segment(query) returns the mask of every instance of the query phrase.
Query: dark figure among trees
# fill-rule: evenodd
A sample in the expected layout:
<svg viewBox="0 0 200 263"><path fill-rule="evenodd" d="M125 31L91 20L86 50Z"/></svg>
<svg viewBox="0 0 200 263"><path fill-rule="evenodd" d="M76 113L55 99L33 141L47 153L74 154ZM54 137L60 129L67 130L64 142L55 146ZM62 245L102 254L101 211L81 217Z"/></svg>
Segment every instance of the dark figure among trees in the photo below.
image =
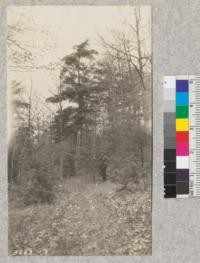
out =
<svg viewBox="0 0 200 263"><path fill-rule="evenodd" d="M108 159L105 155L101 155L101 157L99 159L99 171L101 178L102 176L103 181L106 181L107 179L107 173Z"/></svg>

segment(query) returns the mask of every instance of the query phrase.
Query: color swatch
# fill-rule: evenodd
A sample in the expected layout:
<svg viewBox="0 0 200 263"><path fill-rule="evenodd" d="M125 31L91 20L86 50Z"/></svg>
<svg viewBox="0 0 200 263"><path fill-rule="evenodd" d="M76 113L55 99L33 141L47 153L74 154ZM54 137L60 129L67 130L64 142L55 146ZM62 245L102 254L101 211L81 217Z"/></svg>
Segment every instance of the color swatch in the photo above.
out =
<svg viewBox="0 0 200 263"><path fill-rule="evenodd" d="M166 76L168 77L164 77L164 110L165 108L164 115L164 167L165 165L164 174L164 181L165 193L165 197L176 197L176 103L175 99L176 89L176 80L175 76Z"/></svg>
<svg viewBox="0 0 200 263"><path fill-rule="evenodd" d="M163 85L164 89L164 198L170 198L175 197L179 198L193 196L200 196L200 76L192 76L187 75L183 76L165 76Z"/></svg>
<svg viewBox="0 0 200 263"><path fill-rule="evenodd" d="M176 79L176 135L176 189L176 193L177 197L184 197L189 195L189 114L188 116L189 108L189 90L188 79L185 78L185 76L177 76Z"/></svg>

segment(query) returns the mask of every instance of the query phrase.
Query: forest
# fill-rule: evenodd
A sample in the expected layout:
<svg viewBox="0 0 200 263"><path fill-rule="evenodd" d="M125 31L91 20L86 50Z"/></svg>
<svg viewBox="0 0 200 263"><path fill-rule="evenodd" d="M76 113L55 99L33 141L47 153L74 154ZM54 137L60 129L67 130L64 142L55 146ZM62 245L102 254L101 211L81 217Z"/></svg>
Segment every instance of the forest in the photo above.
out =
<svg viewBox="0 0 200 263"><path fill-rule="evenodd" d="M66 54L56 64L52 64L45 67L56 80L54 88L43 101L35 90L31 77L29 85L12 78L9 84L10 96L11 134L8 146L9 224L9 253L13 255L44 255L145 255L151 253L151 150L152 142L151 119L151 54L142 47L145 41L142 35L140 10L134 8L133 13L134 24L129 23L125 25L129 31L128 35L121 31L116 30L111 32L110 40L99 34L98 39L99 48L93 48L89 36L83 41L74 45L71 52ZM8 60L12 62L16 67L8 67L24 71L25 65L30 64L32 69L38 66L34 64L32 48L19 42L19 34L26 34L26 29L22 26L8 24L7 46L9 55ZM117 236L121 239L117 245ZM58 73L55 77L55 68Z"/></svg>

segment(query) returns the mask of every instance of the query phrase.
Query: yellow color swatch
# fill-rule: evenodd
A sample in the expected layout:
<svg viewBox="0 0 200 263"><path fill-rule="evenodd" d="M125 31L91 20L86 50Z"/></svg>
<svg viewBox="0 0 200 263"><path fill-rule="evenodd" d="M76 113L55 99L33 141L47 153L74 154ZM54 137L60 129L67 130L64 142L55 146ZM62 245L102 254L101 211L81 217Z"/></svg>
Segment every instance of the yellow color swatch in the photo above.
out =
<svg viewBox="0 0 200 263"><path fill-rule="evenodd" d="M189 119L187 118L183 119L176 119L176 131L188 131L189 129Z"/></svg>

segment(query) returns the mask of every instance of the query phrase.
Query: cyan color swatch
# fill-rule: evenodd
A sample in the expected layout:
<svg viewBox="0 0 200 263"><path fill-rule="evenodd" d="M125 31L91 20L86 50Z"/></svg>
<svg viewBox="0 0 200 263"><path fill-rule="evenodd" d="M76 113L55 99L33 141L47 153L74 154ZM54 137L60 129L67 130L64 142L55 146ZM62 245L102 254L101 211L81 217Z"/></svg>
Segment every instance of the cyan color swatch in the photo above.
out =
<svg viewBox="0 0 200 263"><path fill-rule="evenodd" d="M188 92L177 92L176 95L176 106L187 106L189 102L189 99Z"/></svg>

